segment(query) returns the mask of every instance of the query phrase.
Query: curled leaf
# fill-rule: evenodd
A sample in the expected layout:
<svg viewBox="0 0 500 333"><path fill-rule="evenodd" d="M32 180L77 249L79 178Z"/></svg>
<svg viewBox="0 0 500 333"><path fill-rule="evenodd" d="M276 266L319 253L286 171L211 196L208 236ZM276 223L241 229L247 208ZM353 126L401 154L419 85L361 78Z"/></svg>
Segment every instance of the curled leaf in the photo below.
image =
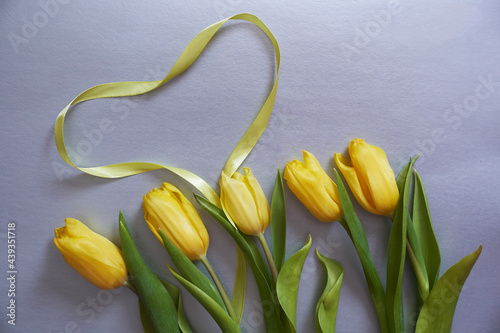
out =
<svg viewBox="0 0 500 333"><path fill-rule="evenodd" d="M326 271L327 275L327 279L325 289L320 297L316 307L316 329L318 333L334 333L335 329L336 319L341 287L343 279L343 269L341 265L335 261L321 254L316 249L316 254Z"/></svg>
<svg viewBox="0 0 500 333"><path fill-rule="evenodd" d="M291 256L285 263L281 270L277 281L276 290L280 305L293 326L295 332L296 330L296 319L297 297L302 269L311 245L312 239L310 235L304 247Z"/></svg>

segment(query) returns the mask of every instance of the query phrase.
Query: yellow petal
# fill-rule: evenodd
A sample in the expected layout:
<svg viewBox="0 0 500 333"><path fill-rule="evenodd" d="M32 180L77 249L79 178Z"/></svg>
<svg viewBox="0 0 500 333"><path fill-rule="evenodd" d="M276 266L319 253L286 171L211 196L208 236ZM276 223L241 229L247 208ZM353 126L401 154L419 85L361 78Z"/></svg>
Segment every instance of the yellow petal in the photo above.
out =
<svg viewBox="0 0 500 333"><path fill-rule="evenodd" d="M260 235L260 224L256 205L250 192L244 182L241 175L234 173L236 174L235 178L230 178L222 172L221 179L221 193L223 193L224 208L226 209L228 214L242 232L251 235Z"/></svg>
<svg viewBox="0 0 500 333"><path fill-rule="evenodd" d="M114 289L124 284L127 278L127 269L121 251L114 244L104 237L92 231L76 219L66 219L66 226L55 230L55 235L54 242L68 264L76 270L89 281L100 288L105 289Z"/></svg>
<svg viewBox="0 0 500 333"><path fill-rule="evenodd" d="M367 144L363 139L353 139L349 146L349 153L351 160L348 159L339 154L335 154L336 163L346 179L351 189L359 203L367 210L372 213L380 215L391 215L394 211L397 205L399 198L399 194L393 170L390 166L385 153L381 148Z"/></svg>
<svg viewBox="0 0 500 333"><path fill-rule="evenodd" d="M288 162L285 168L284 174L284 178L287 182L288 186L297 197L312 214L321 221L328 222L339 220L342 215L342 212L336 186L324 171L315 157L310 153L304 150L303 154L305 163L295 160Z"/></svg>
<svg viewBox="0 0 500 333"><path fill-rule="evenodd" d="M164 183L161 189L153 189L147 195L143 197L143 207L145 219L149 227L158 239L162 242L160 235L158 230L162 230L168 239L191 260L201 259L206 253L209 242L209 237L205 227L196 211L192 205L176 187L168 183Z"/></svg>
<svg viewBox="0 0 500 333"><path fill-rule="evenodd" d="M177 188L170 184L164 182L162 189L167 189L176 199L179 203L184 213L190 222L192 227L195 229L203 244L204 249L203 254L205 254L209 244L209 236L207 230L193 205Z"/></svg>
<svg viewBox="0 0 500 333"><path fill-rule="evenodd" d="M390 166L386 155L383 149L372 145L367 144L363 139L354 139L349 146L349 151L353 165L362 179L363 178L370 193L372 202L375 209L379 215L389 215L393 213L397 205L399 198L399 193L393 170Z"/></svg>
<svg viewBox="0 0 500 333"><path fill-rule="evenodd" d="M362 183L363 179L360 179L352 165L351 161L349 160L339 153L335 153L335 160L337 165L347 182L356 199L364 209L374 214L379 214L371 201L371 195L367 189L365 184ZM368 196L364 194L368 192Z"/></svg>
<svg viewBox="0 0 500 333"><path fill-rule="evenodd" d="M245 175L247 186L251 193L257 208L257 213L261 224L260 228L262 233L266 230L270 223L270 207L266 197L260 185L249 168L243 168Z"/></svg>
<svg viewBox="0 0 500 333"><path fill-rule="evenodd" d="M270 209L266 198L259 184L249 168L244 168L245 176L235 172L231 178L222 171L220 180L221 202L223 208L228 216L237 226L239 230L246 234L257 236L263 234L270 222Z"/></svg>

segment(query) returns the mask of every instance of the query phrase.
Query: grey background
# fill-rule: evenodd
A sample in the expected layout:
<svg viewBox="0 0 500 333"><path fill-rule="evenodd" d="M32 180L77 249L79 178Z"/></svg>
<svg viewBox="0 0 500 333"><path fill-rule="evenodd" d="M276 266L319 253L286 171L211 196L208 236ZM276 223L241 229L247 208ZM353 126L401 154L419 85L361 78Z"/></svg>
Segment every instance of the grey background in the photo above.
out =
<svg viewBox="0 0 500 333"><path fill-rule="evenodd" d="M282 62L277 100L269 126L246 162L270 199L277 168L298 157L303 149L313 152L331 176L333 152L344 152L351 138L358 137L385 149L396 174L413 154L422 154L416 166L426 185L435 228L442 252L442 272L483 243L484 250L463 289L456 311L453 332L495 332L500 324L498 194L500 73L498 56L500 49L500 5L495 1L378 1L328 2L223 0L170 2L39 1L2 1L0 5L0 168L0 331L7 332L141 332L136 297L126 289L114 294L100 291L67 265L53 244L53 228L62 226L66 217L75 217L118 244L117 213L123 209L142 255L154 269L172 282L165 265L166 254L144 224L140 197L164 181L172 182L191 198L192 186L166 171L156 171L118 180L98 179L66 166L58 155L53 138L53 124L59 111L81 91L104 82L163 79L188 42L203 28L238 11L254 13L266 23L281 44ZM274 54L268 38L254 25L240 21L225 25L188 72L162 88L141 98L89 101L74 108L66 121L66 140L79 166L94 166L127 161L151 161L190 169L217 189L217 180L226 160L266 98L275 76ZM318 223L286 187L288 220L287 255L301 247L311 233L314 247L342 263L345 273L337 322L338 332L377 332L376 317L355 251L340 225ZM323 270L310 252L303 274L299 293L298 326L300 332L313 332L315 304L324 283ZM232 289L235 260L234 243L216 222L200 210L211 237L208 255L228 289ZM6 238L7 222L17 222L17 326L7 325ZM377 267L384 282L389 227L388 221L359 210ZM255 282L249 274L243 325L246 332L263 331ZM216 332L220 330L202 307L184 291L183 300L190 323L197 332ZM406 317L413 317L415 297L411 269L408 265L405 277ZM103 118L112 122L111 128L89 146L88 133L96 133ZM95 310L86 302L98 300ZM408 331L414 326L408 318ZM496 82L485 86L483 80ZM483 99L474 97L477 90Z"/></svg>

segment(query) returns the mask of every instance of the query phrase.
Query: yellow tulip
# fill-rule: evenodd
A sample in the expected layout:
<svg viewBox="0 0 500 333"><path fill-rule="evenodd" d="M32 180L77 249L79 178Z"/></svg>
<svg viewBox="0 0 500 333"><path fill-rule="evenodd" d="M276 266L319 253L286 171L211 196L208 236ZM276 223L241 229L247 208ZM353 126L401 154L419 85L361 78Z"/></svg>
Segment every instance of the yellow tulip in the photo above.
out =
<svg viewBox="0 0 500 333"><path fill-rule="evenodd" d="M341 171L355 197L362 207L373 214L390 216L395 211L399 198L399 193L393 170L390 166L385 153L383 149L368 144L362 139L353 139L348 148L351 160L343 156L339 153L335 153L335 160L337 165Z"/></svg>
<svg viewBox="0 0 500 333"><path fill-rule="evenodd" d="M150 229L159 240L163 244L159 231L160 228L171 243L185 254L190 260L198 260L205 257L209 243L209 235L195 208L176 187L168 183L164 183L161 189L156 188L150 191L147 195L143 197L143 207L145 219Z"/></svg>
<svg viewBox="0 0 500 333"><path fill-rule="evenodd" d="M318 219L323 222L339 221L343 214L336 184L332 180L323 169L314 155L304 150L303 155L304 163L298 160L294 160L287 163L284 173L284 177L290 189L311 213Z"/></svg>
<svg viewBox="0 0 500 333"><path fill-rule="evenodd" d="M223 172L220 179L220 183L221 203L225 211L229 216L232 221L236 224L240 231L248 235L261 236L270 224L270 208L267 200L257 180L253 175L249 168L243 168L244 172L244 176L236 172L230 177Z"/></svg>
<svg viewBox="0 0 500 333"><path fill-rule="evenodd" d="M55 235L54 242L57 247L63 256L66 262L90 282L102 289L113 289L124 285L127 279L127 269L120 249L110 241L104 237L92 231L78 220L67 217L65 226L55 230Z"/></svg>

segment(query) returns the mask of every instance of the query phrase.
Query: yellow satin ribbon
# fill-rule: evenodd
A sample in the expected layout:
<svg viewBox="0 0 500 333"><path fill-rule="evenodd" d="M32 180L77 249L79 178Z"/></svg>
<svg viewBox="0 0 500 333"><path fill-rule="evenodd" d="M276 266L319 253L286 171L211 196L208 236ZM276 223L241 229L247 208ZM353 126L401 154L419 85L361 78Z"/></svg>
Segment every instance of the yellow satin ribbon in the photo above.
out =
<svg viewBox="0 0 500 333"><path fill-rule="evenodd" d="M101 84L85 90L69 103L58 115L55 124L54 130L56 146L63 160L70 165L90 175L107 178L117 178L129 176L153 170L164 168L182 177L193 185L213 203L220 207L220 199L216 193L202 178L191 172L183 169L160 164L144 162L130 162L94 167L79 167L74 164L69 157L66 149L63 130L65 117L71 106L84 101L101 98L132 96L143 94L156 89L185 71L197 58L214 35L223 24L230 20L244 20L255 24L266 34L273 44L276 57L277 73L273 87L260 111L247 131L229 157L224 168L226 174L231 175L237 170L251 151L267 126L276 98L280 64L280 54L278 42L264 23L254 15L243 12L220 21L202 30L186 47L168 74L163 80L138 82L120 82Z"/></svg>

